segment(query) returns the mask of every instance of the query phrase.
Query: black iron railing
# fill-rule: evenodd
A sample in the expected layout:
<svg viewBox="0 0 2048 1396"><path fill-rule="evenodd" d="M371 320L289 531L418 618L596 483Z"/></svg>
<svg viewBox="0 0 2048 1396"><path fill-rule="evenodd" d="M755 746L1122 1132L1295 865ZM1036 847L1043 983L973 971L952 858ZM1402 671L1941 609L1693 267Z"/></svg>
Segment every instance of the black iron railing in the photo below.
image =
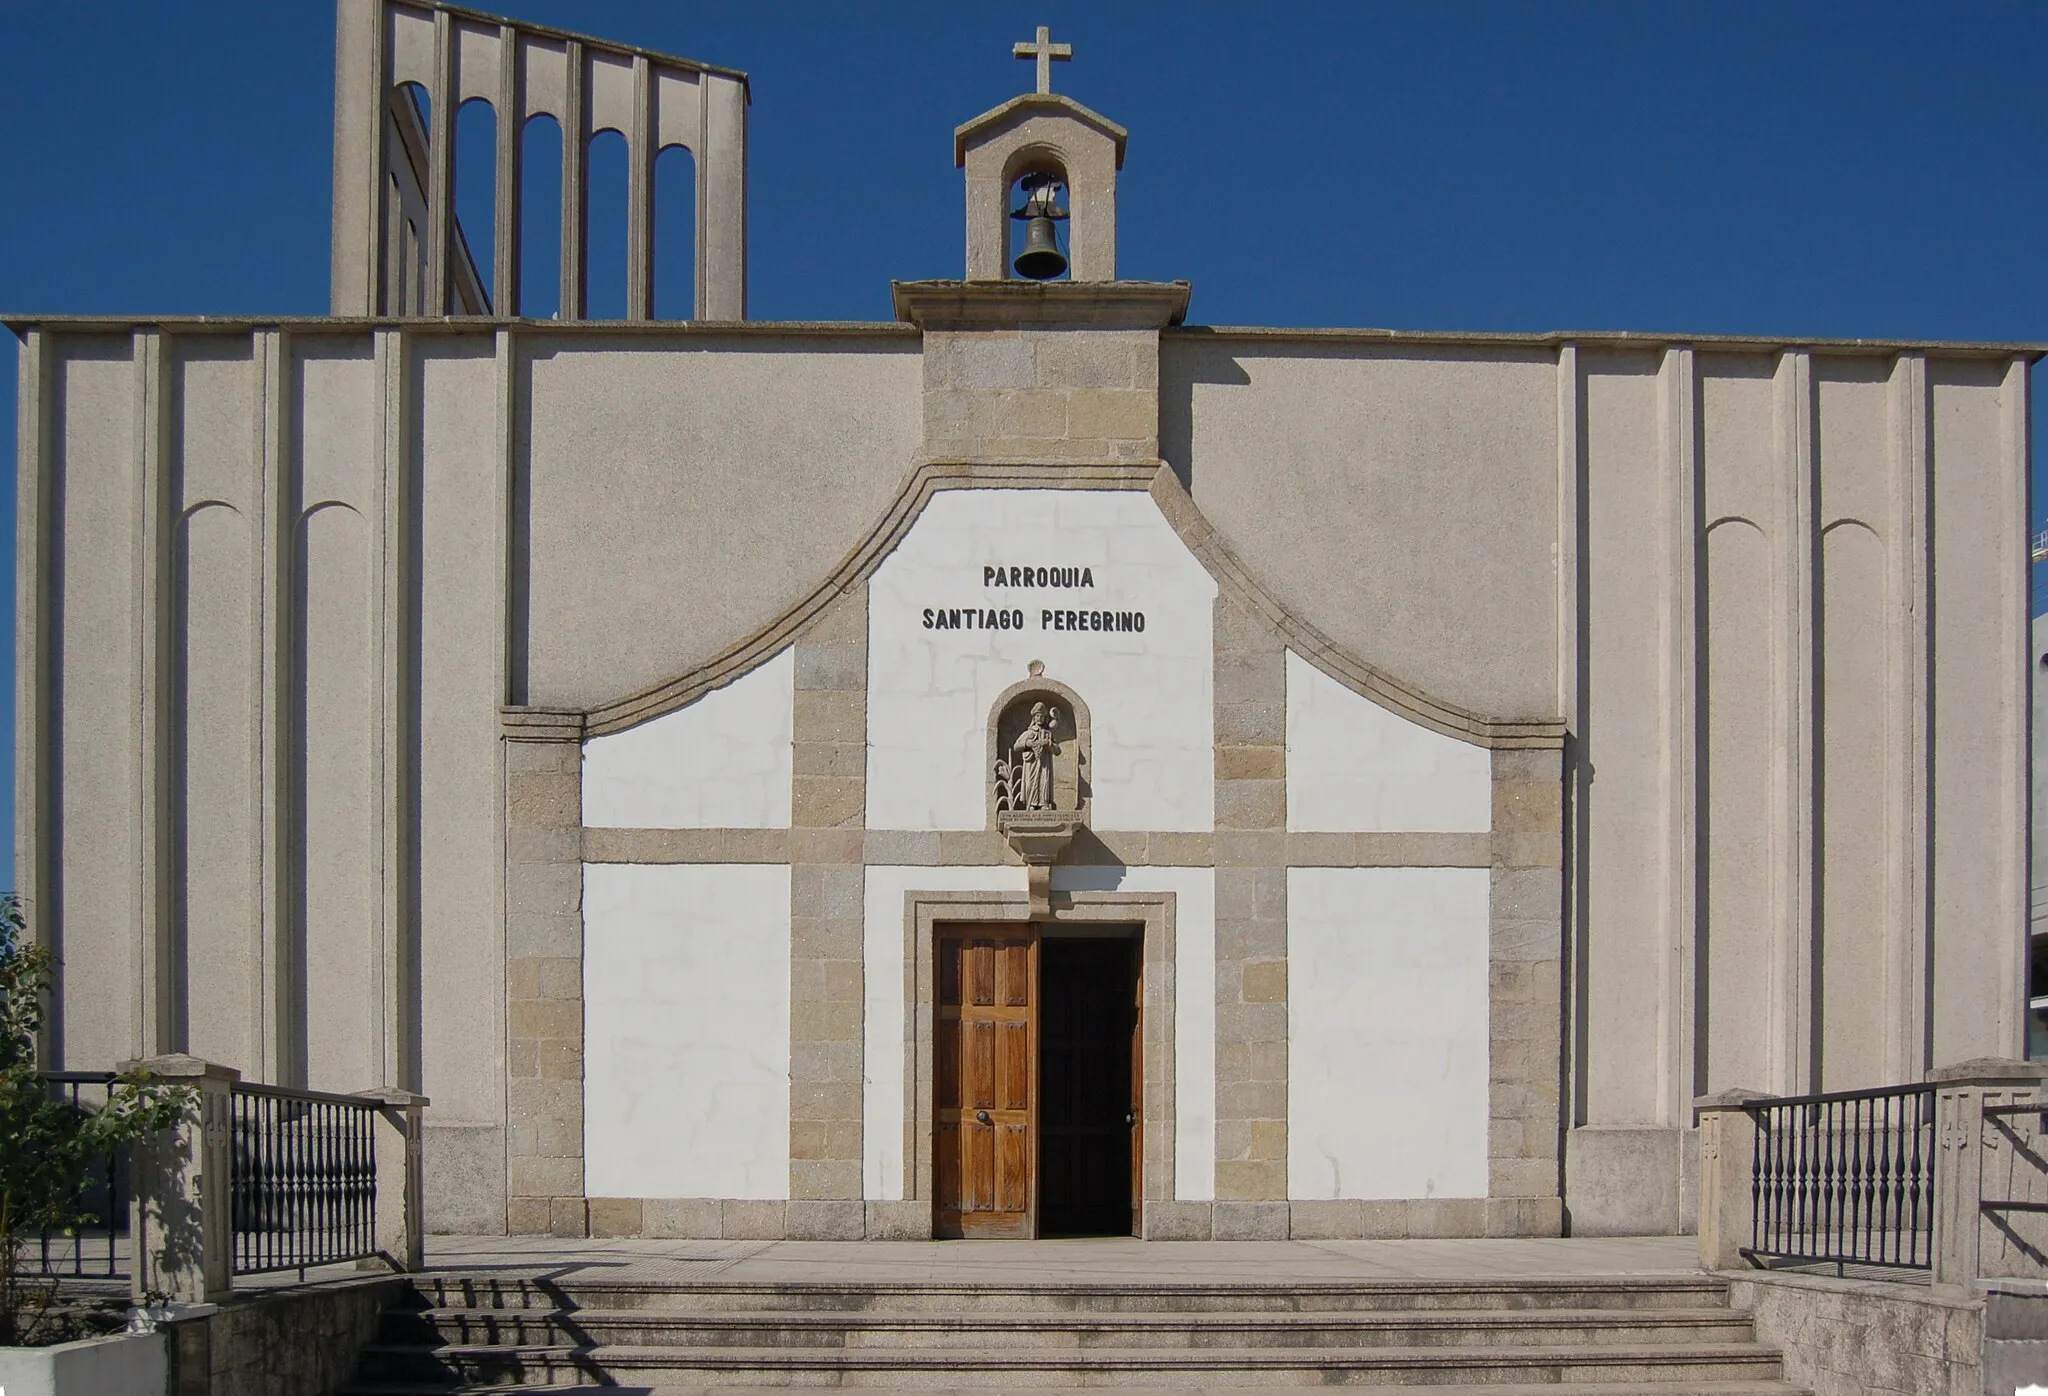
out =
<svg viewBox="0 0 2048 1396"><path fill-rule="evenodd" d="M376 1100L244 1083L232 1087L231 1199L233 1227L233 1273L246 1274L308 1267L360 1258L374 1253Z"/></svg>
<svg viewBox="0 0 2048 1396"><path fill-rule="evenodd" d="M78 1226L59 1232L44 1229L38 1236L39 1263L42 1273L80 1277L116 1277L125 1275L124 1241L128 1230L127 1187L128 1159L125 1150L115 1150L89 1159L73 1181L72 1209L86 1218ZM59 1071L38 1073L52 1097L78 1110L93 1114L105 1107L108 1091L116 1078L112 1072Z"/></svg>
<svg viewBox="0 0 2048 1396"><path fill-rule="evenodd" d="M1756 1124L1752 1180L1752 1242L1742 1253L1755 1259L1923 1269L1931 1268L1935 1156L1935 1085L1925 1084L1767 1100L1744 1107Z"/></svg>

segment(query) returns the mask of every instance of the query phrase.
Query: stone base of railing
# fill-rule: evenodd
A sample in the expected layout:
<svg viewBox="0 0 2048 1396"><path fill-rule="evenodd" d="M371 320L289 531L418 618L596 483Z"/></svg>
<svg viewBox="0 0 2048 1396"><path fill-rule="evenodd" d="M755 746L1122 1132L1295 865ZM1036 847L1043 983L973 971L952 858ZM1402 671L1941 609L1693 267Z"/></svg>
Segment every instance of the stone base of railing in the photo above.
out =
<svg viewBox="0 0 2048 1396"><path fill-rule="evenodd" d="M194 1102L180 1122L135 1146L130 1223L132 1288L137 1304L163 1300L176 1304L215 1303L230 1296L235 1272L236 1127L233 1106L239 1071L184 1054L169 1054L121 1064L194 1089ZM328 1103L374 1112L370 1144L376 1199L364 1263L378 1269L419 1270L424 1264L424 1232L421 1127L426 1098L397 1088L380 1088L345 1099L326 1097ZM287 1170L301 1166L293 1159L281 1165Z"/></svg>
<svg viewBox="0 0 2048 1396"><path fill-rule="evenodd" d="M1821 1239L1787 1260L1876 1258L1927 1274L1943 1292L1962 1294L1988 1279L2048 1279L2048 1153L2041 1146L2048 1121L2048 1063L1981 1058L1930 1071L1925 1086L1896 1088L1923 1112L1930 1093L1935 1104L1931 1131L1922 1112L1910 1129L1885 1118L1875 1129L1852 1096L1780 1098L1741 1088L1698 1098L1694 1104L1700 1130L1700 1264L1708 1270L1744 1270L1773 1260L1768 1227L1758 1229L1757 1198L1795 1194L1802 1211L1798 1229ZM1819 1119L1851 1121L1802 1129L1796 1177L1785 1179L1786 1156L1766 1139L1759 1150L1759 1120L1804 1103ZM1899 1149L1914 1149L1909 1167L1902 1164Z"/></svg>

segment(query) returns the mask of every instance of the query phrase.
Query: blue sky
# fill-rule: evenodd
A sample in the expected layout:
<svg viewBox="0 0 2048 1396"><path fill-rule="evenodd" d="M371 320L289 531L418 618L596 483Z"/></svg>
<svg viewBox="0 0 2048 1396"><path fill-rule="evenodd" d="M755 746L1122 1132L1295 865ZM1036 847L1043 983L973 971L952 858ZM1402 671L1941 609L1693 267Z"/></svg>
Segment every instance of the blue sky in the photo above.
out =
<svg viewBox="0 0 2048 1396"><path fill-rule="evenodd" d="M1131 130L1120 200L1120 272L1194 282L1191 320L1208 323L1516 330L1592 329L1985 340L2048 340L2048 5L1519 3L1095 3L711 4L692 0L506 0L497 10L750 72L751 314L758 319L886 319L889 280L961 273L962 197L949 142L954 125L1028 87L1032 70L1008 51L1042 22L1077 51L1053 83ZM326 310L333 20L328 0L0 2L0 201L0 309L10 312L317 314ZM0 395L0 447L12 461L12 393ZM13 539L11 490L0 492L0 539ZM11 383L14 340L0 342Z"/></svg>

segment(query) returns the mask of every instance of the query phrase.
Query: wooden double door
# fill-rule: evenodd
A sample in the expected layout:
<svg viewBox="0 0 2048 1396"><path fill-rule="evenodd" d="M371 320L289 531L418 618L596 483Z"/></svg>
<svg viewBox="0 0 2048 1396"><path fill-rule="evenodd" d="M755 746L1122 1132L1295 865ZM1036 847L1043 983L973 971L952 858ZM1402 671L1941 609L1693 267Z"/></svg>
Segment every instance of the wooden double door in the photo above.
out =
<svg viewBox="0 0 2048 1396"><path fill-rule="evenodd" d="M937 1005L934 1047L935 1159L935 1233L942 1237L1026 1238L1043 1235L1136 1234L1142 1164L1142 943L1136 931L1066 935L1033 924L941 926L935 936Z"/></svg>

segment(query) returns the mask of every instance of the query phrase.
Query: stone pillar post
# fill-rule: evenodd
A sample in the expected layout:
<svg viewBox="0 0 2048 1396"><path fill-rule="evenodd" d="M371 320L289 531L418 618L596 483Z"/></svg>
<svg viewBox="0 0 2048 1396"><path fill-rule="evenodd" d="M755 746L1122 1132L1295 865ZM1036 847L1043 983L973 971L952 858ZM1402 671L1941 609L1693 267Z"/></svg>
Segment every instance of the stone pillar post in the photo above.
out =
<svg viewBox="0 0 2048 1396"><path fill-rule="evenodd" d="M2023 1104L2043 1100L2043 1081L2048 1078L2048 1064L2000 1058L1979 1058L1929 1071L1927 1080L1937 1084L1932 1252L1934 1284L1967 1291L1981 1278L2040 1274L2039 1266L2017 1264L2021 1253L2004 1244L2004 1234L1995 1230L1987 1246L1986 1231L2007 1220L2003 1217L1985 1218L1986 1179L2012 1152L2001 1140L2010 1131L1987 1125L1984 1108L1991 1105ZM1996 1178L1990 1190L1998 1201L2012 1200L2011 1188L2028 1180L2008 1176Z"/></svg>
<svg viewBox="0 0 2048 1396"><path fill-rule="evenodd" d="M1699 1129L1698 1248L1701 1268L1712 1271L1740 1268L1744 1262L1739 1250L1752 1238L1754 1201L1752 1189L1757 1128L1754 1116L1744 1107L1750 1102L1769 1099L1768 1094L1739 1087L1694 1100L1694 1109Z"/></svg>
<svg viewBox="0 0 2048 1396"><path fill-rule="evenodd" d="M1288 992L1285 699L1285 643L1263 618L1221 596L1215 603L1216 1119L1214 1239L1285 1240L1291 1231L1288 1197Z"/></svg>
<svg viewBox="0 0 2048 1396"><path fill-rule="evenodd" d="M576 1238L589 1234L583 1156L584 1104L583 1056L584 1038L581 828L581 715L532 709L507 709L503 718L505 799L505 993L507 997L508 1233Z"/></svg>
<svg viewBox="0 0 2048 1396"><path fill-rule="evenodd" d="M863 921L865 870L867 627L866 590L861 586L841 596L798 638L795 653L791 859L790 1159L787 1209L767 1203L727 1204L722 1225L725 1238L778 1234L808 1240L859 1240L866 1234L863 1183L864 968Z"/></svg>
<svg viewBox="0 0 2048 1396"><path fill-rule="evenodd" d="M138 1305L154 1293L176 1303L212 1303L228 1297L232 1280L230 1187L231 1183L231 1088L240 1078L239 1071L184 1054L168 1054L120 1064L123 1071L139 1069L168 1082L196 1087L197 1098L179 1123L135 1145L130 1219L132 1291Z"/></svg>
<svg viewBox="0 0 2048 1396"><path fill-rule="evenodd" d="M374 1269L386 1266L409 1273L423 1269L425 1227L423 1189L422 1114L430 1099L394 1086L356 1092L360 1096L382 1102L374 1127L376 1194L374 1222L374 1245L376 1254L359 1262L359 1268Z"/></svg>

